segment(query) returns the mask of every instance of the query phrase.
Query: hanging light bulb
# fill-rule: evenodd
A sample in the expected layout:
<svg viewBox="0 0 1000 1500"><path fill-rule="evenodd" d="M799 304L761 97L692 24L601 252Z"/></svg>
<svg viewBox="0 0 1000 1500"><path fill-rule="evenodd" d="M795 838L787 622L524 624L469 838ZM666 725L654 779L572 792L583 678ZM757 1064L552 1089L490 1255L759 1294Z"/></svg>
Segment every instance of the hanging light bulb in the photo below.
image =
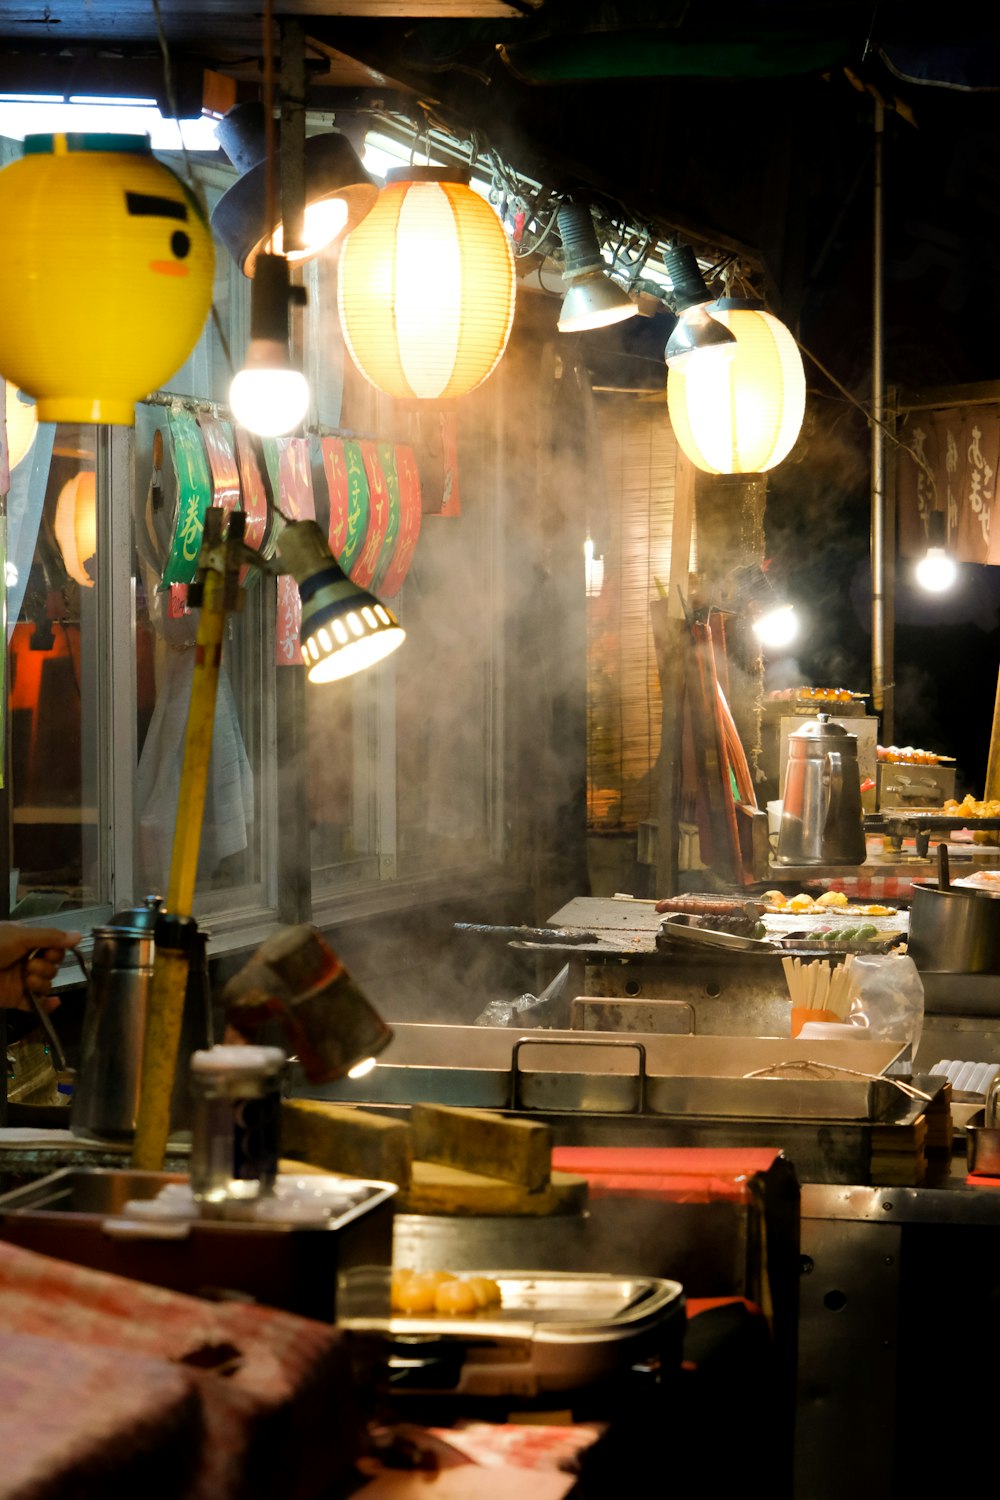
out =
<svg viewBox="0 0 1000 1500"><path fill-rule="evenodd" d="M285 565L298 584L302 605L300 639L309 681L321 684L347 677L384 659L401 645L406 635L394 613L365 589L352 582L333 557L319 527L313 520L288 523L279 536L278 548Z"/></svg>
<svg viewBox="0 0 1000 1500"><path fill-rule="evenodd" d="M700 364L710 355L714 364L718 359L730 359L735 351L735 337L722 323L712 316L708 309L712 297L691 246L671 246L664 254L664 265L672 284L672 304L679 317L666 345L665 361L671 370L687 368L696 355Z"/></svg>
<svg viewBox="0 0 1000 1500"><path fill-rule="evenodd" d="M702 471L719 474L760 473L771 469L789 453L799 433L805 408L805 379L801 356L790 330L754 300L721 299L709 307L712 318L725 326L736 340L732 359L724 363L695 359L670 370L667 383L668 410L676 439L689 459Z"/></svg>
<svg viewBox="0 0 1000 1500"><path fill-rule="evenodd" d="M447 399L471 392L491 374L505 351L513 320L516 282L512 250L496 212L468 185L468 172L411 167L390 173L373 209L347 237L341 253L338 282L338 306L344 338L354 363L369 382L391 396L404 399Z"/></svg>
<svg viewBox="0 0 1000 1500"><path fill-rule="evenodd" d="M567 287L557 323L560 332L586 331L612 325L636 315L639 309L625 291L608 277L591 212L585 204L566 203L557 212L557 225L564 252L562 275Z"/></svg>
<svg viewBox="0 0 1000 1500"><path fill-rule="evenodd" d="M33 445L37 429L37 413L34 401L27 397L11 382L5 382L5 417L7 437L9 469L13 470L27 455Z"/></svg>
<svg viewBox="0 0 1000 1500"><path fill-rule="evenodd" d="M305 376L292 363L289 352L289 303L305 301L304 289L290 286L288 264L282 256L261 253L256 259L251 296L251 336L244 366L234 377L230 389L230 402L234 418L247 429L263 436L276 436L290 432L302 423L308 409L310 392Z"/></svg>
<svg viewBox="0 0 1000 1500"><path fill-rule="evenodd" d="M793 604L780 604L768 609L754 620L752 628L762 647L772 650L779 650L788 646L797 638L799 631L799 622Z"/></svg>
<svg viewBox="0 0 1000 1500"><path fill-rule="evenodd" d="M947 548L946 517L944 511L934 510L928 514L928 547L926 553L916 565L915 576L920 587L929 592L944 592L953 587L958 575L957 565Z"/></svg>

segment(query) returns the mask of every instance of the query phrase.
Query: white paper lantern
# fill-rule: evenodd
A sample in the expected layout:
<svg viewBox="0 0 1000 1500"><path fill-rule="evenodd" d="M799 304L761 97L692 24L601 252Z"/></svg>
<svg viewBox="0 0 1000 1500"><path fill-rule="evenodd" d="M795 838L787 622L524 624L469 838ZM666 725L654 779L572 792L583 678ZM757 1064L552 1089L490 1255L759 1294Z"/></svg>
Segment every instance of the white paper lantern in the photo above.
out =
<svg viewBox="0 0 1000 1500"><path fill-rule="evenodd" d="M730 360L692 358L682 368L669 370L667 386L668 407L673 430L683 451L700 470L718 474L757 473L771 469L786 457L800 432L805 406L805 379L801 356L792 334L783 323L755 302L723 298L708 307L713 317L730 329L738 342Z"/></svg>

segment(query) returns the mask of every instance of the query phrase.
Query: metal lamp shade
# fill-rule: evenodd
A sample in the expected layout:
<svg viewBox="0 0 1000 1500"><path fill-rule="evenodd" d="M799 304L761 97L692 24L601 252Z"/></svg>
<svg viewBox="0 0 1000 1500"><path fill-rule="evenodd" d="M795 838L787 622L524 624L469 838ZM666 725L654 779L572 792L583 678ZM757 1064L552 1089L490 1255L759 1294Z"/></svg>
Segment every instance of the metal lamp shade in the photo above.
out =
<svg viewBox="0 0 1000 1500"><path fill-rule="evenodd" d="M384 659L402 644L406 634L394 613L367 590L351 581L332 556L318 525L310 520L290 524L282 531L278 544L282 559L298 583L302 606L300 638L309 681L319 683L340 680Z"/></svg>
<svg viewBox="0 0 1000 1500"><path fill-rule="evenodd" d="M371 210L378 196L378 188L365 171L356 152L344 135L335 132L309 137L305 144L305 192L307 223L310 205L338 200L344 205L343 224L332 236L301 251L285 251L288 260L298 263L319 253L339 237L351 232ZM248 278L254 276L257 257L268 248L272 235L281 228L281 220L269 224L266 209L267 162L260 160L250 167L221 197L211 215L212 227Z"/></svg>
<svg viewBox="0 0 1000 1500"><path fill-rule="evenodd" d="M754 302L720 299L707 310L736 337L736 348L730 359L692 360L668 372L667 392L670 420L681 449L698 468L709 473L754 473L768 471L786 457L800 432L805 402L805 379L801 356L793 337L785 325Z"/></svg>
<svg viewBox="0 0 1000 1500"><path fill-rule="evenodd" d="M572 283L565 293L557 325L560 332L586 331L606 327L634 316L638 309L622 288L613 282L600 270Z"/></svg>
<svg viewBox="0 0 1000 1500"><path fill-rule="evenodd" d="M0 240L0 369L8 380L36 398L38 421L133 424L134 404L167 382L185 360L200 335L211 301L215 260L211 234L196 202L180 179L154 158L146 136L54 134L27 137L23 156L0 170L0 219L7 227Z"/></svg>
<svg viewBox="0 0 1000 1500"><path fill-rule="evenodd" d="M404 180L388 182L371 212L346 239L341 255L338 290L340 321L347 346L357 368L374 386L392 396L405 399L455 398L476 388L491 374L504 352L512 325L515 301L515 265L507 237L495 211L461 179L463 174L410 168Z"/></svg>

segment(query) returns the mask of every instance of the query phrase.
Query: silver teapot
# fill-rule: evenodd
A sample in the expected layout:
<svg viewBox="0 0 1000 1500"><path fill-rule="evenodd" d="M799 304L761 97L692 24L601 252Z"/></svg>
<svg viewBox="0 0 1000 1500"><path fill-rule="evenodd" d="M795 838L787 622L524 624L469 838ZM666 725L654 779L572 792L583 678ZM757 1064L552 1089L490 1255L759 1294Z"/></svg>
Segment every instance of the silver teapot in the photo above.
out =
<svg viewBox="0 0 1000 1500"><path fill-rule="evenodd" d="M866 851L856 737L822 713L789 736L781 818L775 863L794 866L813 865L858 866L865 861Z"/></svg>
<svg viewBox="0 0 1000 1500"><path fill-rule="evenodd" d="M71 1107L70 1130L85 1138L130 1140L136 1127L146 1017L152 985L155 951L155 924L163 908L160 896L148 896L141 907L120 912L105 925L93 929L94 944L81 1034L79 1068ZM191 1121L187 1089L187 1062L192 1052L211 1045L211 1010L204 935L199 933L199 942L191 958L174 1092L171 1107L171 1129L185 1129Z"/></svg>

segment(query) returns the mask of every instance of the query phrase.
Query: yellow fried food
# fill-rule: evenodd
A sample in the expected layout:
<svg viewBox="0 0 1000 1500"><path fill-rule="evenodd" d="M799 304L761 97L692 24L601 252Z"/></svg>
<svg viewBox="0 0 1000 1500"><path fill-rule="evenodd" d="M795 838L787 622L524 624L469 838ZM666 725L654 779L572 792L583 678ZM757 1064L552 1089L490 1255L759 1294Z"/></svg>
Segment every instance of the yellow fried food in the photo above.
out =
<svg viewBox="0 0 1000 1500"><path fill-rule="evenodd" d="M816 904L811 896L805 893L800 893L792 898L787 904L787 910L798 912L805 911L812 909Z"/></svg>
<svg viewBox="0 0 1000 1500"><path fill-rule="evenodd" d="M445 1270L418 1272L405 1267L394 1271L391 1280L391 1308L393 1312L411 1315L434 1313L454 1316L475 1312L486 1307L501 1305L501 1293L498 1284L490 1278L473 1276L461 1277Z"/></svg>
<svg viewBox="0 0 1000 1500"><path fill-rule="evenodd" d="M435 1311L445 1314L463 1314L476 1311L479 1305L475 1293L468 1282L456 1279L441 1282L435 1290Z"/></svg>
<svg viewBox="0 0 1000 1500"><path fill-rule="evenodd" d="M849 903L848 898L844 892L835 890L828 890L816 899L815 905L826 908L829 907L846 907Z"/></svg>
<svg viewBox="0 0 1000 1500"><path fill-rule="evenodd" d="M858 909L864 914L870 916L885 916L894 914L894 909L883 905L875 904L871 904Z"/></svg>
<svg viewBox="0 0 1000 1500"><path fill-rule="evenodd" d="M412 1272L399 1277L393 1276L391 1290L391 1310L409 1314L427 1313L435 1310L435 1300L439 1282L434 1274Z"/></svg>
<svg viewBox="0 0 1000 1500"><path fill-rule="evenodd" d="M472 1276L467 1279L467 1284L472 1290L478 1306L483 1307L501 1304L501 1293L500 1288L496 1281L490 1278Z"/></svg>
<svg viewBox="0 0 1000 1500"><path fill-rule="evenodd" d="M767 906L776 907L784 907L787 903L787 898L781 891L775 890L765 891L758 899L761 903Z"/></svg>

